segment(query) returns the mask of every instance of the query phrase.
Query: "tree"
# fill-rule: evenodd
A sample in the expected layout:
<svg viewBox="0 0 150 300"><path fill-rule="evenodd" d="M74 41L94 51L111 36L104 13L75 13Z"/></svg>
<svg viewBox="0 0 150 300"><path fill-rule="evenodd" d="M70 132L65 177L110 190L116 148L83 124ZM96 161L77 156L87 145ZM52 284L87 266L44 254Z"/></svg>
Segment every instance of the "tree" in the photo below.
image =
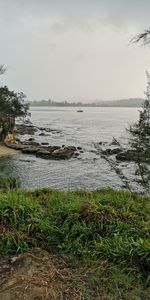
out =
<svg viewBox="0 0 150 300"><path fill-rule="evenodd" d="M143 188L144 192L150 193L150 134L150 76L147 71L147 88L145 94L145 98L144 103L142 108L139 112L139 118L137 122L132 125L127 130L130 135L128 145L129 149L125 150L119 142L115 139L117 145L119 146L120 150L124 151L123 155L125 158L127 153L129 158L135 162L135 175L138 176L137 181ZM107 162L124 184L125 187L131 191L133 190L132 183L128 177L124 174L122 169L119 164L117 159L108 156L108 152L102 149L99 145L94 145L98 150L101 157ZM142 33L134 37L131 41L132 43L136 43L140 42L145 45L150 44L150 29L147 29Z"/></svg>
<svg viewBox="0 0 150 300"><path fill-rule="evenodd" d="M147 81L148 79L147 88L145 94L145 98L142 109L139 112L139 120L131 126L130 125L129 132L131 137L130 144L132 148L138 149L138 152L142 154L145 154L145 156L150 155L150 76L148 72L147 73Z"/></svg>
<svg viewBox="0 0 150 300"><path fill-rule="evenodd" d="M131 126L130 127L128 131L129 131L130 137L129 144L134 152L135 152L136 158L136 165L137 163L136 171L136 175L139 175L140 179L139 178L139 182L149 193L150 191L150 172L149 168L148 163L150 163L150 76L148 72L147 73L147 88L145 94L145 100L142 108L139 112L139 120Z"/></svg>
<svg viewBox="0 0 150 300"><path fill-rule="evenodd" d="M5 87L0 87L0 121L1 135L0 139L3 140L4 140L8 132L12 132L15 124L15 119L18 117L25 117L28 113L29 106L27 102L24 100L26 100L26 96L22 93L15 93L14 91L10 91L7 86L3 86Z"/></svg>
<svg viewBox="0 0 150 300"><path fill-rule="evenodd" d="M15 119L18 117L25 117L28 113L29 105L26 101L26 97L25 94L21 93L15 93L14 91L10 91L7 86L3 86L5 87L0 87L0 140L4 140L8 132L13 132L13 131L15 124ZM0 65L0 75L3 75L7 69L3 66L5 65Z"/></svg>
<svg viewBox="0 0 150 300"><path fill-rule="evenodd" d="M122 152L125 159L130 161L130 160L134 162L134 167L135 179L142 187L144 192L150 193L150 165L149 167L150 161L150 76L147 71L147 81L148 79L147 88L145 94L145 98L143 106L139 112L139 118L137 122L130 126L127 130L129 134L128 142L128 146L126 150L115 138L115 143L119 148L120 152ZM110 166L115 172L120 179L123 183L126 188L131 191L134 190L133 184L128 176L124 174L123 170L116 156L111 157L111 155L105 149L104 151L100 145L94 145L98 150L100 155ZM112 156L113 154L115 152L112 152Z"/></svg>
<svg viewBox="0 0 150 300"><path fill-rule="evenodd" d="M133 38L131 40L132 43L137 43L141 42L143 45L147 45L150 44L150 29L146 29L143 33L137 35Z"/></svg>

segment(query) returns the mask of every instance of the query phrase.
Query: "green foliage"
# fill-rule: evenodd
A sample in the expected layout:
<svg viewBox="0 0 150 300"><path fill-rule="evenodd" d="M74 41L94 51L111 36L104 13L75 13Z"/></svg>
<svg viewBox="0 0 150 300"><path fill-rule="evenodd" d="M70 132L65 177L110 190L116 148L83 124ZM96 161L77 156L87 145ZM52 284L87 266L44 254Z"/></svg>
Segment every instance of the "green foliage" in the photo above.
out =
<svg viewBox="0 0 150 300"><path fill-rule="evenodd" d="M15 118L18 117L23 117L27 115L29 106L27 102L24 100L26 100L26 96L22 93L15 93L14 91L10 91L7 86L3 86L5 87L0 87L0 126L2 129L2 134L1 132L2 138L1 136L2 140L7 135L8 131L12 131L15 123Z"/></svg>
<svg viewBox="0 0 150 300"><path fill-rule="evenodd" d="M10 232L18 231L23 233L23 239L29 246L39 245L41 244L49 249L58 251L71 258L75 257L84 261L102 259L106 259L112 262L131 265L136 267L146 274L148 272L149 254L149 225L148 221L149 197L142 197L138 195L120 191L106 190L91 192L78 191L69 193L47 190L38 190L34 192L23 192L19 191L1 193L0 198L0 221L2 225L8 227Z"/></svg>
<svg viewBox="0 0 150 300"><path fill-rule="evenodd" d="M25 236L22 235L22 234L10 232L6 232L5 234L1 234L0 243L0 251L1 255L15 254L18 253L27 251L29 249L29 245L28 244L25 240Z"/></svg>
<svg viewBox="0 0 150 300"><path fill-rule="evenodd" d="M131 137L130 142L131 147L139 151L140 152L145 152L145 155L150 155L150 111L150 77L148 73L147 72L147 77L148 81L147 85L147 89L145 93L146 98L145 99L143 106L143 107L139 112L139 118L138 122L137 122L130 127L129 132Z"/></svg>
<svg viewBox="0 0 150 300"><path fill-rule="evenodd" d="M136 154L137 152L137 160L136 165L137 165L135 174L139 176L138 182L139 182L149 194L150 190L150 168L148 164L150 159L150 76L148 72L147 73L147 78L148 82L147 85L147 89L145 93L145 100L142 108L139 113L139 118L138 122L134 123L129 129L130 139L129 143L132 149L135 153Z"/></svg>
<svg viewBox="0 0 150 300"><path fill-rule="evenodd" d="M20 253L38 246L63 256L74 266L78 264L86 269L86 286L77 286L86 295L92 295L95 287L98 294L104 294L107 292L110 296L105 298L107 299L135 299L133 294L138 295L148 283L150 255L149 253L150 243L149 235L150 231L149 221L150 201L150 197L146 196L141 196L135 193L107 189L90 192L86 191L60 192L56 190L45 189L32 191L25 191L19 190L0 190L0 254L4 255ZM90 296L86 299L100 299L95 297ZM115 298L118 290L118 298ZM113 289L115 284L116 290Z"/></svg>

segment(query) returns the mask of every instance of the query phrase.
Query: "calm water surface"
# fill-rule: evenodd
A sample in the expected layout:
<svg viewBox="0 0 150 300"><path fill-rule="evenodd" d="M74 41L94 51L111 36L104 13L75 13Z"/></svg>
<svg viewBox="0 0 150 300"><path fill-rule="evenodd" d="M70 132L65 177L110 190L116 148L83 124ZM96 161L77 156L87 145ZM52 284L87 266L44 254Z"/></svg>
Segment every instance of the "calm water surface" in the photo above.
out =
<svg viewBox="0 0 150 300"><path fill-rule="evenodd" d="M85 152L78 158L73 158L67 161L46 160L34 157L35 156L17 153L16 155L10 157L0 158L0 173L10 175L19 176L23 187L27 187L29 188L42 186L63 189L72 189L81 188L94 189L102 187L120 187L122 184L118 178L103 159L91 151L95 150L94 143L97 143L101 141L110 143L113 137L115 137L124 143L126 134L125 129L128 125L137 120L138 116L138 108L83 108L84 112L80 113L77 112L78 108L62 107L37 107L35 108L31 108L31 120L34 125L56 129L57 133L51 133L44 137L39 137L36 133L34 137L37 142L47 142L51 145L70 145L81 146ZM134 171L132 165L124 163L122 165L126 174L130 174L131 177L134 176Z"/></svg>

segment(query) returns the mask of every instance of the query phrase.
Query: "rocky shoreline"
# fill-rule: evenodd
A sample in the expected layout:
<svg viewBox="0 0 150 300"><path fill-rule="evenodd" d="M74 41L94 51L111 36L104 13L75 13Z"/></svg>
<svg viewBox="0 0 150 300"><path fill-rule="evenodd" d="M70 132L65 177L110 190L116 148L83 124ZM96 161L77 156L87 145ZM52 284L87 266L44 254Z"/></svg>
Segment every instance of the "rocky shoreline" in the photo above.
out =
<svg viewBox="0 0 150 300"><path fill-rule="evenodd" d="M24 154L31 154L44 159L53 159L58 160L65 159L69 159L73 157L78 157L83 151L81 147L69 146L64 145L60 146L50 145L46 142L42 142L40 143L35 141L34 137L34 134L38 132L39 137L40 136L47 136L48 133L58 133L58 130L47 128L33 126L32 124L18 124L15 129L14 131L15 137L15 141L11 141L5 140L4 143L5 146L14 150L18 150L22 152ZM23 141L21 139L22 135L33 136Z"/></svg>
<svg viewBox="0 0 150 300"><path fill-rule="evenodd" d="M40 143L36 141L34 135L41 137L46 137L52 134L57 134L61 132L61 131L45 127L39 127L35 126L29 121L22 124L17 124L14 133L15 138L14 141L9 141L5 139L3 147L4 146L13 150L18 150L25 154L31 154L44 159L52 159L54 160L69 159L73 157L76 158L80 156L80 154L84 152L82 147L77 147L70 145L64 145L60 146L56 145L50 145L48 142L44 141ZM90 150L102 156L115 156L116 160L122 162L124 161L129 162L138 162L139 160L146 163L150 163L150 157L149 153L138 153L132 149L124 148L114 139L110 144L104 142L100 142L96 147L97 151ZM25 136L25 138L21 137Z"/></svg>
<svg viewBox="0 0 150 300"><path fill-rule="evenodd" d="M105 157L114 156L118 162L124 162L122 161L131 162L138 162L140 161L149 164L150 162L150 152L143 152L145 151L138 152L134 150L129 148L123 147L114 139L113 139L112 143L108 144L107 143L99 142L99 143L96 147L98 150L97 154L101 154L100 155Z"/></svg>
<svg viewBox="0 0 150 300"><path fill-rule="evenodd" d="M139 153L131 149L113 148L114 149L108 148L104 150L101 150L101 154L105 156L111 156L115 155L117 161L123 161L132 162L130 161L138 162L140 160L141 162L150 163L150 157L149 153L143 153L145 152Z"/></svg>

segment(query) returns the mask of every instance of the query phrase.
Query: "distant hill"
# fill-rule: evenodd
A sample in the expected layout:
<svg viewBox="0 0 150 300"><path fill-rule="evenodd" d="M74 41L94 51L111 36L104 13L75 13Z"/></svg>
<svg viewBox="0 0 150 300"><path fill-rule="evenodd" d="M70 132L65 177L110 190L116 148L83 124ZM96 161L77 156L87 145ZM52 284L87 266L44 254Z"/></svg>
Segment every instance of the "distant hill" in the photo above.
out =
<svg viewBox="0 0 150 300"><path fill-rule="evenodd" d="M66 106L72 107L76 107L74 106L81 107L141 107L144 101L144 99L140 98L130 98L126 99L117 100L107 101L99 101L87 103L77 102L70 102L66 101L62 102L58 102L50 100L46 101L47 100L36 101L30 102L30 105L33 106L63 106L68 107Z"/></svg>
<svg viewBox="0 0 150 300"><path fill-rule="evenodd" d="M115 100L109 101L103 101L97 102L97 106L104 107L141 107L144 101L144 99L140 98L130 98L128 99Z"/></svg>

